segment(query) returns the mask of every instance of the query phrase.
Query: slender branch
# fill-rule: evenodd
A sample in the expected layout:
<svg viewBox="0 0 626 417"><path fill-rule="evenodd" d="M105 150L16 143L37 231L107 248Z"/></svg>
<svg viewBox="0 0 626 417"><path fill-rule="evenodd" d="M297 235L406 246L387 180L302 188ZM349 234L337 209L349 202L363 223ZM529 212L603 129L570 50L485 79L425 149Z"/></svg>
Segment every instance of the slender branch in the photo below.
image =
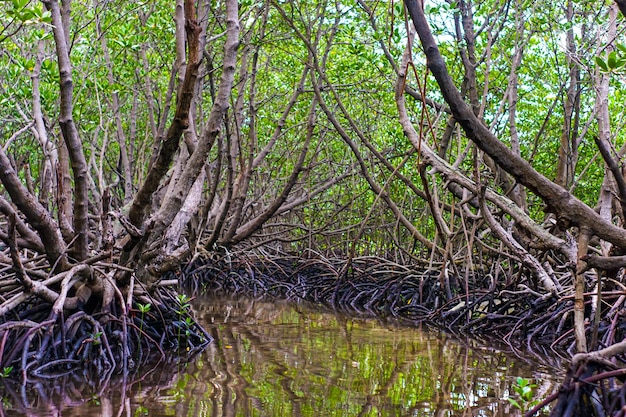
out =
<svg viewBox="0 0 626 417"><path fill-rule="evenodd" d="M556 295L557 291L557 287L552 279L542 266L540 262L526 250L504 229L500 223L496 221L487 206L485 196L486 187L482 186L480 190L479 197L480 206L483 217L495 235L529 268L535 276L542 284L545 290L549 293Z"/></svg>
<svg viewBox="0 0 626 417"><path fill-rule="evenodd" d="M309 114L309 119L307 125L307 133L305 142L302 146L298 160L295 163L290 176L280 194L261 214L238 229L236 235L233 235L232 242L237 243L247 238L262 227L265 222L271 218L287 199L299 176L303 168L306 156L308 153L310 143L312 139L315 126L316 118L317 100L313 98Z"/></svg>

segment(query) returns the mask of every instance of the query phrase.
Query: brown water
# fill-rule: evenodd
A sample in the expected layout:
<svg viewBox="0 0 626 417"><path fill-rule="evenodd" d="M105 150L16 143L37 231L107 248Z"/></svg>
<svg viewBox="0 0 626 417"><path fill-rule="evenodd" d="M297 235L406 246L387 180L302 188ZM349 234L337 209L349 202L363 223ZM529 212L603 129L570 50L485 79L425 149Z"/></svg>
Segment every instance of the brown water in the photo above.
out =
<svg viewBox="0 0 626 417"><path fill-rule="evenodd" d="M373 319L351 318L282 303L240 299L236 301L222 297L197 299L194 306L200 319L215 339L206 351L186 366L155 369L146 373L144 381L125 385L121 381L98 389L81 386L80 379L58 381L65 389L57 401L50 393L46 399L28 392L16 392L3 398L0 415L63 416L348 416L501 416L520 415L505 399L512 394L511 386L516 377L533 378L537 384L537 397L543 397L553 391L558 377L551 377L548 371L532 363L491 348L480 347L475 343L463 342L436 331L385 325Z"/></svg>

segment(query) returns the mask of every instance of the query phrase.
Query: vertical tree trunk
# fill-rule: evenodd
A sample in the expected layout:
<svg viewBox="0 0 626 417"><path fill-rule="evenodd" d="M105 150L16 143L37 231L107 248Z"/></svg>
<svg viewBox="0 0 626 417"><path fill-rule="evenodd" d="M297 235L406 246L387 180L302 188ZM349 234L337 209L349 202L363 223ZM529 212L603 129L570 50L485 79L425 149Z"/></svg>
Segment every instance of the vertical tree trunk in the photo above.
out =
<svg viewBox="0 0 626 417"><path fill-rule="evenodd" d="M606 168L598 203L600 215L609 221L613 218L613 205L621 207L619 214L623 217L625 202L620 199L614 200L614 195L622 195L616 188L616 181L623 181L616 159L613 149L609 109L610 75L597 70L594 79L596 97L594 110L598 128L598 132L596 140L600 149L604 149L603 155L609 169ZM598 40L599 45L606 45L604 48L607 54L615 49L614 44L617 33L617 23L618 12L617 7L614 3L609 10L609 25L606 37L599 33ZM610 245L603 241L603 256L609 256Z"/></svg>
<svg viewBox="0 0 626 417"><path fill-rule="evenodd" d="M119 164L121 166L124 194L123 200L124 204L130 202L132 198L133 188L132 165L128 153L128 147L126 141L126 137L122 123L122 117L119 96L118 92L114 90L111 94L112 106L115 122L117 140L119 148ZM96 15L96 28L97 34L100 40L107 71L107 80L112 87L116 82L113 71L113 67L108 48L106 34L102 32L101 26L98 15Z"/></svg>
<svg viewBox="0 0 626 417"><path fill-rule="evenodd" d="M229 100L235 74L237 59L237 52L239 44L239 25L238 6L236 0L226 0L227 39L224 48L224 55L222 76L216 99L212 107L207 123L194 151L190 156L180 177L175 191L164 199L159 210L154 216L154 232L157 236L165 230L173 220L183 203L193 184L203 168L216 137L221 131L224 116L229 106ZM189 54L187 71L192 70L197 74L201 57Z"/></svg>
<svg viewBox="0 0 626 417"><path fill-rule="evenodd" d="M521 156L521 151L516 120L518 96L518 76L517 72L522 62L526 41L524 28L525 22L522 15L525 11L518 8L516 10L517 41L512 56L512 60L507 91L508 110L509 116L509 125L511 148L516 155ZM526 210L526 194L524 188L518 184L515 184L509 195L522 209Z"/></svg>
<svg viewBox="0 0 626 417"><path fill-rule="evenodd" d="M185 0L186 31L188 39L188 61L184 79L179 93L175 115L163 141L160 145L160 149L155 159L151 164L145 180L132 202L129 213L130 222L137 228L142 228L146 214L146 210L150 205L153 195L170 166L176 152L183 133L189 124L189 110L196 90L195 86L201 59L200 42L200 27L196 21L194 1Z"/></svg>
<svg viewBox="0 0 626 417"><path fill-rule="evenodd" d="M68 21L63 21L57 0L45 0L44 3L51 14L59 71L59 77L61 100L60 107L59 122L65 143L67 147L71 163L74 182L74 208L73 225L75 236L73 255L79 260L86 260L88 253L88 238L87 234L88 222L88 177L87 165L78 131L73 119L73 90L72 69L69 54L68 35L65 30L69 25ZM63 6L69 8L70 1L66 1Z"/></svg>
<svg viewBox="0 0 626 417"><path fill-rule="evenodd" d="M586 265L582 259L587 253L589 241L592 232L584 226L580 231L580 235L578 241L578 261L575 269L574 292L574 328L576 340L577 352L582 353L587 352L587 344L585 326L585 308L584 304L585 282L584 270Z"/></svg>
<svg viewBox="0 0 626 417"><path fill-rule="evenodd" d="M563 106L563 131L560 138L560 146L558 150L558 161L555 182L563 187L567 189L572 185L578 157L578 144L577 139L578 133L577 124L580 88L579 84L580 72L578 63L574 58L576 51L573 24L566 33L566 40L567 60L569 68L569 82L567 92ZM568 22L573 23L574 13L572 0L568 0L566 8L566 18Z"/></svg>
<svg viewBox="0 0 626 417"><path fill-rule="evenodd" d="M58 153L56 148L48 135L44 121L44 117L41 104L40 76L42 63L44 59L44 54L45 42L39 39L38 44L37 56L35 60L35 66L31 76L33 90L32 107L33 105L34 132L42 148L44 158L42 166L40 170L40 185L39 200L44 207L50 209L50 200L53 196L54 184L56 177L56 171L58 164Z"/></svg>

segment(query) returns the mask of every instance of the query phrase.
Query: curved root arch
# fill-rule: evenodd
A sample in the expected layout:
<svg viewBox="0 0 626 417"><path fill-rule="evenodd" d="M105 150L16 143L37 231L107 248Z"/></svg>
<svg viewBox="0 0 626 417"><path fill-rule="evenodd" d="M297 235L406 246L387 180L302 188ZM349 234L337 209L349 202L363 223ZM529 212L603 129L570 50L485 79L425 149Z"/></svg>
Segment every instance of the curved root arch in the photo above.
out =
<svg viewBox="0 0 626 417"><path fill-rule="evenodd" d="M111 373L131 373L141 366L177 357L187 360L210 342L211 338L193 318L189 299L165 286L158 286L150 293L132 282L121 291L112 279L103 272L103 266L97 264L79 264L67 272L58 274L40 282L32 282L31 291L23 290L23 278L29 275L25 269L21 271L22 279L18 279L19 272L2 280L5 300L0 306L3 318L0 322L0 370L7 374L18 371L24 379L57 377L82 368L88 369L101 376ZM101 279L94 279L92 274L105 274Z"/></svg>

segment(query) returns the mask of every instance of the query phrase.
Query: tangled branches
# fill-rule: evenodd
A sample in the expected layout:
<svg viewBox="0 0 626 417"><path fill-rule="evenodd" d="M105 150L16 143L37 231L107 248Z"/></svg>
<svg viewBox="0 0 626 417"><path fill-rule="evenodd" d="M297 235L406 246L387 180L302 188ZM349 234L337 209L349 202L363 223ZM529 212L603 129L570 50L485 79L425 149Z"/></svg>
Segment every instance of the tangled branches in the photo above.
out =
<svg viewBox="0 0 626 417"><path fill-rule="evenodd" d="M212 339L192 317L188 298L180 295L167 286L159 286L150 292L132 281L127 285L120 285L112 280L112 272L107 274L106 265L98 262L79 264L67 272L57 274L42 280L32 280L26 287L23 280L31 275L46 275L37 272L37 262L31 262L31 270L16 271L12 276L7 274L0 284L3 300L0 309L3 313L0 322L0 369L6 376L18 372L22 381L40 378L55 378L85 368L93 377L101 379L112 374L131 374L141 366L165 360L167 351L174 352L170 357L187 359L202 349ZM11 264L5 264L4 272L11 268Z"/></svg>
<svg viewBox="0 0 626 417"><path fill-rule="evenodd" d="M350 261L319 258L303 259L294 257L270 258L249 256L235 260L224 258L214 261L198 259L186 266L183 281L185 285L203 289L247 294L253 296L267 296L317 303L331 308L365 315L392 318L407 322L427 322L458 332L476 335L490 334L501 337L512 345L525 340L528 348L551 343L571 325L572 299L567 297L557 299L551 294L542 294L535 290L537 284L532 283L522 274L497 281L491 274L459 275L445 269L430 269L419 266L403 265L377 257L356 258ZM573 334L566 333L555 346L555 350L566 349L573 340ZM450 288L453 297L447 298L445 286Z"/></svg>
<svg viewBox="0 0 626 417"><path fill-rule="evenodd" d="M187 286L200 289L312 302L331 308L364 315L387 318L414 324L425 323L457 332L504 341L515 351L521 347L546 362L552 356L575 352L576 340L573 329L574 295L540 293L543 284L528 279L528 272L496 278L484 271L472 276L464 273L457 275L445 270L403 265L376 257L355 258L351 261L326 259L319 257L305 259L294 257L269 258L258 256L247 256L236 259L225 257L216 260L198 259L186 266L182 279ZM593 293L587 293L586 314L593 317L595 308L602 309L598 316L603 319L596 323L587 323L586 332L593 345L609 347L594 353L575 355L561 390L547 398L531 415L557 399L552 416L580 415L582 408L594 403L595 415L612 415L608 410L618 410L626 404L626 386L621 383L626 374L619 360L626 349L626 343L614 343L626 339L626 322L623 315L626 293L623 288L602 294L603 302L598 305ZM557 282L563 285L572 280L569 272L554 273ZM594 274L587 274L587 288L596 285ZM450 289L453 297L447 298L446 284Z"/></svg>

